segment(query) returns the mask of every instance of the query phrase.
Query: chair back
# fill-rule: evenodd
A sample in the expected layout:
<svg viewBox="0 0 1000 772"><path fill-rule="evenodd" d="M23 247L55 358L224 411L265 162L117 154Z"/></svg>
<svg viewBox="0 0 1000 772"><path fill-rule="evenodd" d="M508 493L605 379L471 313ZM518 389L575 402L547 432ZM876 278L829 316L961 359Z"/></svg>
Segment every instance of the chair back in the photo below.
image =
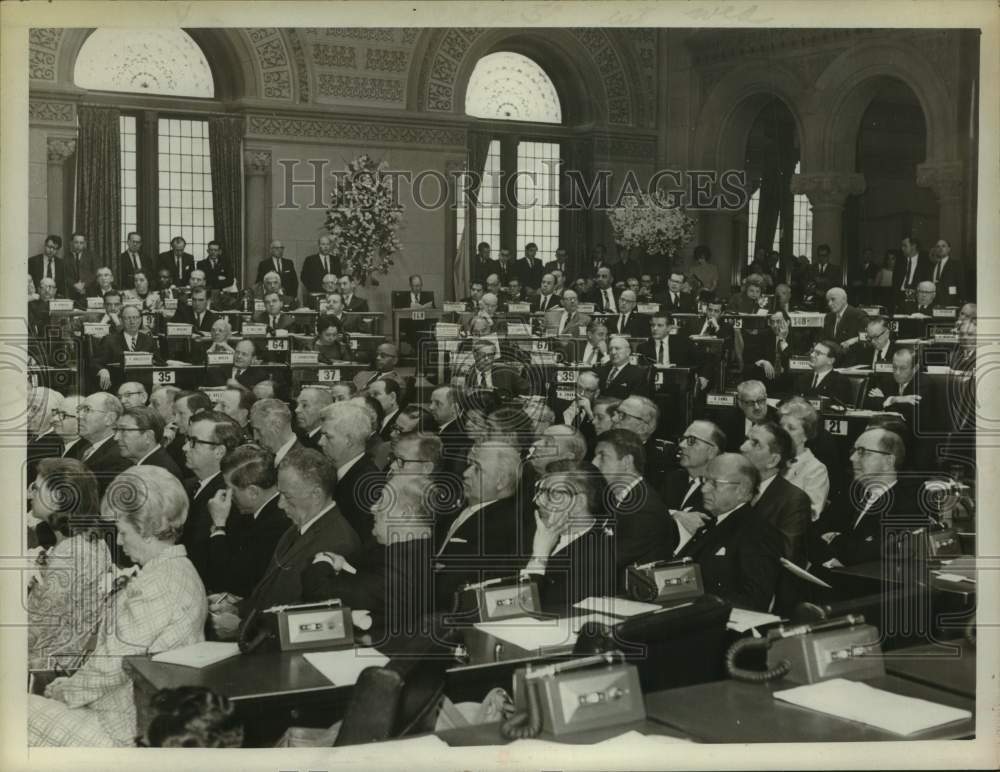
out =
<svg viewBox="0 0 1000 772"><path fill-rule="evenodd" d="M335 747L385 741L394 736L404 682L401 674L389 668L372 666L363 670L356 683L339 732L334 743Z"/></svg>

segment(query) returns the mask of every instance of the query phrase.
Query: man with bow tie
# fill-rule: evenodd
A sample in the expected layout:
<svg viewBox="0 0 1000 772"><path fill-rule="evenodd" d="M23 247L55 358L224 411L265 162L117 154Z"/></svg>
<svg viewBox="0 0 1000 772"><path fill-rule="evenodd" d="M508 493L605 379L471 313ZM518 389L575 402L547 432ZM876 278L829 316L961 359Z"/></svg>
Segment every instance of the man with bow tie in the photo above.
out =
<svg viewBox="0 0 1000 772"><path fill-rule="evenodd" d="M780 571L781 541L779 533L749 505L759 485L759 473L750 462L740 454L724 453L709 462L702 483L703 505L709 518L675 554L676 559L690 558L699 564L706 592L716 595L740 608L767 612L774 596Z"/></svg>

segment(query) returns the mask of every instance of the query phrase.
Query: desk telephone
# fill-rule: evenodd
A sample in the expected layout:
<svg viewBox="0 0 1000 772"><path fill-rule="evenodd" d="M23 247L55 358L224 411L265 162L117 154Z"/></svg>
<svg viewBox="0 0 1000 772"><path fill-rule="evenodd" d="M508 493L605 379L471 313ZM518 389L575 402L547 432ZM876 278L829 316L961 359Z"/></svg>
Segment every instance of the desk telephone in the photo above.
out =
<svg viewBox="0 0 1000 772"><path fill-rule="evenodd" d="M783 678L795 683L808 684L832 678L863 679L885 675L878 630L874 626L866 624L863 615L847 615L842 617L811 624L784 626L769 631L767 637L758 639L746 638L736 641L726 654L726 670L734 679L758 683ZM766 651L766 670L750 670L738 665L737 660L749 651Z"/></svg>
<svg viewBox="0 0 1000 772"><path fill-rule="evenodd" d="M353 623L350 608L343 606L339 598L323 602L276 606L263 610L254 609L241 626L238 643L241 653L248 654L258 650L273 650L279 646L282 651L316 648L331 648L354 645Z"/></svg>
<svg viewBox="0 0 1000 772"><path fill-rule="evenodd" d="M664 560L628 566L626 576L626 589L631 598L646 602L670 602L688 600L700 597L704 594L704 589L700 566L689 558L678 560Z"/></svg>
<svg viewBox="0 0 1000 772"><path fill-rule="evenodd" d="M501 724L501 734L508 739L532 738L544 731L555 736L641 720L645 718L645 709L636 666L625 664L621 652L610 651L572 661L537 667L528 666L515 672L513 684L514 714Z"/></svg>

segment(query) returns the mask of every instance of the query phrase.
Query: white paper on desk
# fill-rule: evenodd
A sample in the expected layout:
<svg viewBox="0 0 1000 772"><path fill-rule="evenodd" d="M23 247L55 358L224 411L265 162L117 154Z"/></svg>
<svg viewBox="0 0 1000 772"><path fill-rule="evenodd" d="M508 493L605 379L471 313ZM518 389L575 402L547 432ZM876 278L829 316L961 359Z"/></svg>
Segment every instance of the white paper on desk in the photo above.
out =
<svg viewBox="0 0 1000 772"><path fill-rule="evenodd" d="M621 617L628 617L660 610L662 607L658 605L612 597L589 597L584 600L576 603L573 607Z"/></svg>
<svg viewBox="0 0 1000 772"><path fill-rule="evenodd" d="M564 618L540 620L529 617L516 617L491 622L477 623L473 627L485 633L529 651L560 646L571 646L575 643L578 633L573 618Z"/></svg>
<svg viewBox="0 0 1000 772"><path fill-rule="evenodd" d="M173 664L196 668L202 668L240 654L237 643L209 641L197 643L163 652L153 656L152 661L160 663Z"/></svg>
<svg viewBox="0 0 1000 772"><path fill-rule="evenodd" d="M833 679L826 681L775 692L773 697L809 709L846 719L863 723L901 735L911 734L971 717L971 711L951 707L916 698L904 696L876 688L864 683L845 679Z"/></svg>
<svg viewBox="0 0 1000 772"><path fill-rule="evenodd" d="M976 580L962 575L936 571L935 576L939 579L956 583L967 582L972 583L976 583Z"/></svg>
<svg viewBox="0 0 1000 772"><path fill-rule="evenodd" d="M727 625L728 629L743 633L753 628L781 621L781 617L771 614L744 609L733 607Z"/></svg>
<svg viewBox="0 0 1000 772"><path fill-rule="evenodd" d="M832 589L830 585L821 579L817 577L785 558L780 558L781 565L800 578L828 589Z"/></svg>
<svg viewBox="0 0 1000 772"><path fill-rule="evenodd" d="M304 658L334 685L339 686L353 685L357 680L361 672L368 667L381 667L389 662L389 658L370 647L360 647L338 650L310 652L303 653Z"/></svg>
<svg viewBox="0 0 1000 772"><path fill-rule="evenodd" d="M653 734L646 735L634 729L624 733L600 742L594 743L594 747L599 747L603 749L621 746L622 750L630 753L645 746L653 746L664 743L672 744L681 743L692 743L690 739Z"/></svg>

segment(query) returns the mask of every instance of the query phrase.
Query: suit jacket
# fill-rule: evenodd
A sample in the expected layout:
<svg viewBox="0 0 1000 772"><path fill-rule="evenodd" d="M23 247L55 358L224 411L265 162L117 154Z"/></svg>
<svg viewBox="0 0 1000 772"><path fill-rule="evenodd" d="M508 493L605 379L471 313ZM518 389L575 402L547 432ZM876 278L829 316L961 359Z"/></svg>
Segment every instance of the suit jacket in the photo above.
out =
<svg viewBox="0 0 1000 772"><path fill-rule="evenodd" d="M824 316L823 339L832 339L839 343L849 339L858 337L859 333L865 331L868 320L867 315L859 308L849 305L845 307L835 334L834 329L836 321L836 316L833 312L829 312Z"/></svg>
<svg viewBox="0 0 1000 772"><path fill-rule="evenodd" d="M535 313L540 311L547 312L556 308L561 308L561 295L554 292L548 297L546 306L542 309L542 297L541 293L537 294L530 302L530 312Z"/></svg>
<svg viewBox="0 0 1000 772"><path fill-rule="evenodd" d="M189 508L188 517L184 524L181 542L186 547L188 555L205 584L209 586L211 578L210 567L210 531L213 523L206 504L218 491L227 488L223 475L218 472L201 491L197 492L200 481L195 478L187 479L186 486L189 498Z"/></svg>
<svg viewBox="0 0 1000 772"><path fill-rule="evenodd" d="M740 446L746 441L746 417L738 406L724 408L725 412L716 422L726 435L727 445L726 452L740 452ZM775 408L768 406L764 420L779 424L779 417Z"/></svg>
<svg viewBox="0 0 1000 772"><path fill-rule="evenodd" d="M600 383L600 392L602 396L612 396L623 400L629 396L634 395L649 397L651 393L650 381L648 368L627 364L618 372L613 381L609 381L614 365L609 362L596 368Z"/></svg>
<svg viewBox="0 0 1000 772"><path fill-rule="evenodd" d="M841 283L842 271L840 264L829 262L823 265L816 263L812 264L807 273L807 281L813 282L816 286L817 290L820 294L824 294L828 289Z"/></svg>
<svg viewBox="0 0 1000 772"><path fill-rule="evenodd" d="M737 607L766 612L775 592L780 571L781 543L780 534L748 505L744 504L726 516L721 523L699 530L677 554L678 558L690 557L700 565L706 592L717 595Z"/></svg>
<svg viewBox="0 0 1000 772"><path fill-rule="evenodd" d="M908 258L897 259L893 272L893 290L898 291L901 289L916 289L917 284L921 281L930 279L932 266L928 257L922 254L917 254L917 259L916 268L913 274L912 281L908 282L904 287L903 283L908 274L909 260Z"/></svg>
<svg viewBox="0 0 1000 772"><path fill-rule="evenodd" d="M528 391L528 383L514 367L495 363L490 372L490 377L493 389L498 392L504 392L509 396L524 396ZM473 368L468 371L466 379L466 387L477 388L479 384L480 370Z"/></svg>
<svg viewBox="0 0 1000 772"><path fill-rule="evenodd" d="M895 485L873 501L859 522L858 517L863 507L860 496L841 496L834 500L823 518L813 526L812 531L817 537L831 531L839 534L827 545L818 538L810 539L810 557L814 563L820 563L831 557L835 557L845 566L883 559L885 545L885 531L893 526L914 527L927 524L928 518L922 512L918 494L918 487L913 481L899 480Z"/></svg>
<svg viewBox="0 0 1000 772"><path fill-rule="evenodd" d="M497 273L496 267L500 261L494 259L490 259L485 261L481 260L478 254L472 258L472 268L470 278L470 282L479 282L485 284L486 279L490 274Z"/></svg>
<svg viewBox="0 0 1000 772"><path fill-rule="evenodd" d="M271 560L278 542L292 524L278 504L279 496L270 499L256 516L233 511L227 520L225 534L210 536L208 544L209 553L207 589L211 592L229 592L243 598L248 597L262 577Z"/></svg>
<svg viewBox="0 0 1000 772"><path fill-rule="evenodd" d="M36 476L38 463L45 458L59 458L62 454L64 449L62 437L54 431L49 431L40 435L29 434L27 438L26 449L27 479L29 485L33 482Z"/></svg>
<svg viewBox="0 0 1000 772"><path fill-rule="evenodd" d="M524 257L514 262L516 274L522 286L527 287L538 288L541 282L541 278L544 272L541 260L537 258L531 259Z"/></svg>
<svg viewBox="0 0 1000 772"><path fill-rule="evenodd" d="M579 333L579 327L585 327L589 326L591 319L589 315L576 311L568 319L562 334L564 335L577 336ZM564 309L560 306L547 312L545 316L545 329L547 335L557 335L559 330L560 323Z"/></svg>
<svg viewBox="0 0 1000 772"><path fill-rule="evenodd" d="M303 534L299 534L299 526L291 525L279 539L266 569L251 593L240 604L240 618L245 621L252 610L261 611L273 605L298 603L303 597L302 580L303 572L310 566L317 553L327 551L341 555L353 564L361 552L361 543L356 533L345 520L338 507L334 505L328 510Z"/></svg>
<svg viewBox="0 0 1000 772"><path fill-rule="evenodd" d="M339 512L356 532L362 544L369 542L374 538L372 531L373 525L372 506L377 499L385 481L385 475L367 455L360 458L336 484L335 495Z"/></svg>
<svg viewBox="0 0 1000 772"><path fill-rule="evenodd" d="M157 261L157 270L169 269L171 273L173 284L176 286L187 286L189 283L190 275L195 268L194 256L184 251L181 256L182 260L181 272L179 274L177 267L176 260L172 249L158 254Z"/></svg>
<svg viewBox="0 0 1000 772"><path fill-rule="evenodd" d="M206 383L210 386L225 386L233 376L235 366L206 367ZM269 377L268 371L262 367L253 366L243 369L241 373L235 376L236 380L246 388L251 389L259 382Z"/></svg>
<svg viewBox="0 0 1000 772"><path fill-rule="evenodd" d="M868 342L855 346L855 354L852 360L852 364L857 365L863 365L865 368L872 369L874 364L878 364L891 365L894 354L898 346L891 340L884 355L880 351L877 357L874 347ZM882 380L887 377L889 381L893 380L890 373L881 373L882 378L877 378L873 376L873 380ZM871 388L871 381L868 387Z"/></svg>
<svg viewBox="0 0 1000 772"><path fill-rule="evenodd" d="M406 309L411 308L413 292L408 291L394 291L391 296L394 309ZM420 291L419 296L419 305L434 308L434 293L431 291Z"/></svg>
<svg viewBox="0 0 1000 772"><path fill-rule="evenodd" d="M812 387L811 380L802 393L804 397L815 397L828 396L848 407L853 407L852 389L849 378L835 370L831 370L816 387Z"/></svg>
<svg viewBox="0 0 1000 772"><path fill-rule="evenodd" d="M605 510L615 532L616 572L619 582L623 583L627 567L632 564L669 559L673 554L680 539L676 524L666 511L666 507L656 491L648 483L645 478L640 478L620 502L614 497L615 485L609 485L604 496Z"/></svg>
<svg viewBox="0 0 1000 772"><path fill-rule="evenodd" d="M682 333L668 335L667 349L670 363L679 366L692 366L695 362L694 351L689 336ZM653 364L657 361L657 343L653 338L648 338L637 345L636 352L644 363Z"/></svg>
<svg viewBox="0 0 1000 772"><path fill-rule="evenodd" d="M167 451L161 447L156 449L153 453L141 462L138 466L156 466L166 470L176 477L179 481L184 482L186 476L182 471L180 467Z"/></svg>
<svg viewBox="0 0 1000 772"><path fill-rule="evenodd" d="M90 250L85 250L78 261L71 250L63 260L66 278L66 285L65 290L67 295L77 294L72 285L81 281L85 286L84 295L86 291L86 286L95 280L97 270L102 266L97 257Z"/></svg>
<svg viewBox="0 0 1000 772"><path fill-rule="evenodd" d="M766 383L769 395L788 394L793 388L793 372L790 367L790 361L793 350L791 343L779 352L775 332L769 328L757 335L744 337L744 359L743 380L756 379ZM775 378L767 378L763 367L755 364L762 359L768 362L776 368ZM776 372L780 361L780 373Z"/></svg>
<svg viewBox="0 0 1000 772"><path fill-rule="evenodd" d="M615 334L624 335L631 338L644 338L649 336L650 332L650 318L643 314L633 312L628 315L627 321L622 326L623 314L619 313L617 316L609 317L606 321L609 334Z"/></svg>
<svg viewBox="0 0 1000 772"><path fill-rule="evenodd" d="M90 471L94 474L98 484L99 494L103 495L114 478L123 471L133 466L132 462L121 455L119 447L113 436L102 443L97 449L86 458L82 456L91 449L82 450L78 457Z"/></svg>
<svg viewBox="0 0 1000 772"><path fill-rule="evenodd" d="M461 476L467 465L468 453L473 443L473 439L468 436L461 415L438 432L442 443L442 468Z"/></svg>
<svg viewBox="0 0 1000 772"><path fill-rule="evenodd" d="M172 321L179 323L187 323L193 325L193 331L209 332L214 322L221 316L210 310L206 310L200 326L196 323L195 314L191 306L186 303L178 303L178 308Z"/></svg>
<svg viewBox="0 0 1000 772"><path fill-rule="evenodd" d="M296 433L302 446L309 449L321 450L319 442L322 437L321 426L315 429L315 434L310 435L310 433L296 428Z"/></svg>
<svg viewBox="0 0 1000 772"><path fill-rule="evenodd" d="M590 302L594 303L594 309L596 313L611 313L603 290L595 286L586 298L586 302ZM614 312L619 312L619 301L620 293L612 287L609 289L614 300Z"/></svg>
<svg viewBox="0 0 1000 772"><path fill-rule="evenodd" d="M691 479L686 468L678 468L667 473L663 478L663 483L660 489L662 499L666 508L678 510L683 509L704 512L701 484L687 497L686 503L684 499L691 486Z"/></svg>
<svg viewBox="0 0 1000 772"><path fill-rule="evenodd" d="M58 295L63 296L67 295L67 273L64 261L61 257L55 257L53 265L53 271ZM34 282L37 290L41 280L44 276L45 272L45 258L44 254L40 254L29 257L28 262L28 271Z"/></svg>
<svg viewBox="0 0 1000 772"><path fill-rule="evenodd" d="M117 276L118 280L118 286L122 288L130 288L134 286L134 266L128 250L124 250L119 257L119 268ZM140 251L138 255L141 269L150 277L150 273L155 267L155 261ZM152 286L153 281L149 282Z"/></svg>
<svg viewBox="0 0 1000 772"><path fill-rule="evenodd" d="M675 304L672 299L670 292L668 291L661 294L659 301L661 305L662 310L670 314L683 313L696 313L697 309L694 296L680 292L678 294L678 302Z"/></svg>
<svg viewBox="0 0 1000 772"><path fill-rule="evenodd" d="M307 293L322 293L322 279L328 272L339 277L341 273L340 259L332 255L328 257L330 268L329 272L325 271L321 257L317 252L305 257L300 274L301 284Z"/></svg>
<svg viewBox="0 0 1000 772"><path fill-rule="evenodd" d="M345 298L345 303L344 307L346 312L369 312L369 305L367 300L356 295L352 295L349 301Z"/></svg>
<svg viewBox="0 0 1000 772"><path fill-rule="evenodd" d="M373 645L381 647L381 643L411 630L417 630L421 619L442 609L435 604L433 576L434 546L432 538L419 538L385 545L371 543L361 554L356 575L343 571L337 574L327 562L313 563L307 567L302 576L303 601L316 602L337 598L346 606L353 609L365 609L371 612L373 626L371 632Z"/></svg>
<svg viewBox="0 0 1000 772"><path fill-rule="evenodd" d="M93 353L93 365L94 371L111 367L112 383L119 383L124 375L121 371L120 366L123 360L123 354L127 350L124 332L118 331L107 335L100 339ZM147 334L140 332L136 336L135 351L152 353L154 364L162 365L163 361L160 355L157 341ZM114 369L113 365L119 365L119 369Z"/></svg>
<svg viewBox="0 0 1000 772"><path fill-rule="evenodd" d="M623 281L629 278L640 278L643 273L642 267L640 261L636 259L628 259L624 261L620 260L608 266L611 271L613 276L616 281Z"/></svg>
<svg viewBox="0 0 1000 772"><path fill-rule="evenodd" d="M296 331L298 323L293 315L286 313L281 313L278 318L278 323L276 329L281 329L291 331ZM271 323L271 316L265 311L255 313L252 317L253 323L264 324L270 327Z"/></svg>
<svg viewBox="0 0 1000 772"><path fill-rule="evenodd" d="M273 271L279 273L281 280L281 285L284 292L288 295L294 297L298 297L299 280L294 263L290 258L280 258L280 271L276 271L273 258L267 258L260 261L258 265L255 283L259 285L263 283L263 279L266 274Z"/></svg>
<svg viewBox="0 0 1000 772"><path fill-rule="evenodd" d="M960 305L965 298L965 267L962 261L950 256L936 282L937 288L937 298L941 300L942 305ZM933 280L937 264L929 264L928 269L928 279Z"/></svg>
<svg viewBox="0 0 1000 772"><path fill-rule="evenodd" d="M573 604L590 597L613 597L625 588L618 580L616 565L616 534L613 526L598 522L584 534L549 556L544 575L533 574L539 586L542 611L565 616Z"/></svg>
<svg viewBox="0 0 1000 772"><path fill-rule="evenodd" d="M782 556L799 565L806 565L806 543L807 531L811 522L812 509L809 497L800 489L779 474L771 481L758 501L753 506L754 511L779 532L782 543Z"/></svg>
<svg viewBox="0 0 1000 772"><path fill-rule="evenodd" d="M235 277L231 270L227 259L223 257L218 260L215 267L212 267L210 258L206 258L196 263L197 269L203 271L206 276L206 287L210 290L220 290L231 285Z"/></svg>

